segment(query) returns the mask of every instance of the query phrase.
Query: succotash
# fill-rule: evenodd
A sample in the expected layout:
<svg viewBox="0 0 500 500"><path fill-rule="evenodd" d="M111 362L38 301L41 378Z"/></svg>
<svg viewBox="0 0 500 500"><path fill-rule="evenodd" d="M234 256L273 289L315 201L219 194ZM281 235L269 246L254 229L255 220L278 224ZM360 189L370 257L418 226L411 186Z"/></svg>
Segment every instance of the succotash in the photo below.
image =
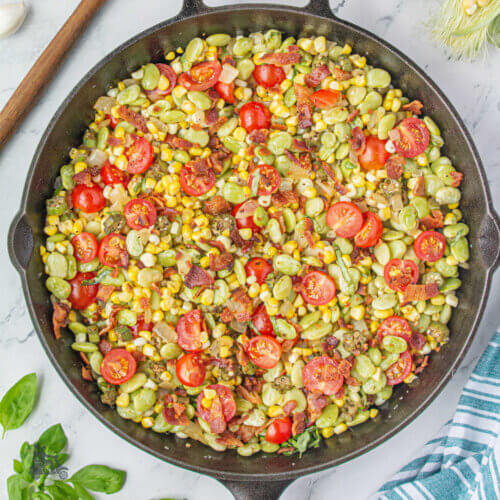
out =
<svg viewBox="0 0 500 500"><path fill-rule="evenodd" d="M83 378L98 384L103 402L115 407L120 416L153 431L196 439L219 451L233 448L244 457L258 452L299 453L374 417L399 383L411 384L428 364L430 352L439 350L449 339L448 321L458 302L459 270L468 268L468 229L459 210L461 175L440 151L444 143L438 125L422 112L423 104L403 96L385 69L371 67L365 58L322 37L295 39L273 30L235 38L223 33L194 39L183 49L165 54L165 62L144 65L99 98L81 146L69 152L70 161L61 168L53 197L47 200L46 245L40 248L51 295L55 336L66 325L74 335L73 349L81 353Z"/></svg>

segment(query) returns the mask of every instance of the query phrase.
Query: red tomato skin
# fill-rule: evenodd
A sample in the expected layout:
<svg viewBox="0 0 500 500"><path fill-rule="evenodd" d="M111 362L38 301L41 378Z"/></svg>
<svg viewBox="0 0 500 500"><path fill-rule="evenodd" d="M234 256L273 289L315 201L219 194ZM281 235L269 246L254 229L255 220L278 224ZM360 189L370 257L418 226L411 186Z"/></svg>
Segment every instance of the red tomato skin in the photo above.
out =
<svg viewBox="0 0 500 500"><path fill-rule="evenodd" d="M262 335L251 338L247 346L247 352L254 364L264 369L270 369L277 365L281 356L281 345L272 337L264 335ZM262 348L266 350L262 353Z"/></svg>
<svg viewBox="0 0 500 500"><path fill-rule="evenodd" d="M177 76L175 72L169 65L162 63L155 64L162 75L166 77L169 81L169 87L164 90L155 89L159 94L164 96L170 94L174 88L176 84L177 80Z"/></svg>
<svg viewBox="0 0 500 500"><path fill-rule="evenodd" d="M250 228L255 232L259 232L263 229L256 225L254 221L253 216L243 217L237 217L238 211L244 204L252 200L248 200L244 202L235 206L232 211L232 216L235 218L237 227L239 229Z"/></svg>
<svg viewBox="0 0 500 500"><path fill-rule="evenodd" d="M412 260L408 259L403 260L399 259L391 259L384 268L384 278L387 284L392 290L402 292L406 289L407 285L417 283L419 275L419 271L418 267ZM393 283L393 277L391 276L391 272L394 268L398 269L401 274L404 270L409 270L411 274L411 277L409 282L403 285L404 284Z"/></svg>
<svg viewBox="0 0 500 500"><path fill-rule="evenodd" d="M101 373L108 383L115 385L119 385L127 381L136 373L137 363L134 357L126 349L120 348L111 349L105 356L101 368ZM118 378L114 377L111 372L112 366L119 363L122 368L126 370L126 374Z"/></svg>
<svg viewBox="0 0 500 500"><path fill-rule="evenodd" d="M103 209L106 204L106 200L104 197L102 188L95 184L89 186L82 184L77 184L72 192L72 202L74 207L79 209L86 213L94 213Z"/></svg>
<svg viewBox="0 0 500 500"><path fill-rule="evenodd" d="M309 392L322 393L328 395L336 394L342 386L344 381L344 376L336 372L337 362L331 358L325 355L314 358L308 362L303 369L303 378L305 387Z"/></svg>
<svg viewBox="0 0 500 500"><path fill-rule="evenodd" d="M405 380L411 372L413 367L413 361L410 353L408 350L400 354L399 360L386 370L387 384L391 386L397 385ZM402 364L403 368L401 371L400 369Z"/></svg>
<svg viewBox="0 0 500 500"><path fill-rule="evenodd" d="M127 149L125 154L128 158L128 163L126 168L128 173L133 174L141 174L148 170L154 159L154 154L152 145L143 137L134 136L134 143Z"/></svg>
<svg viewBox="0 0 500 500"><path fill-rule="evenodd" d="M157 211L154 205L149 200L136 198L127 203L124 208L124 214L126 218L127 225L133 229L139 230L153 226L156 221L157 215ZM137 222L139 218L141 222Z"/></svg>
<svg viewBox="0 0 500 500"><path fill-rule="evenodd" d="M111 114L107 115L106 114L106 118L110 121L110 127L114 130L118 124L119 123L119 119L115 117Z"/></svg>
<svg viewBox="0 0 500 500"><path fill-rule="evenodd" d="M253 76L259 85L266 88L271 88L282 83L286 79L286 75L284 71L281 67L271 64L263 64L255 67L253 72Z"/></svg>
<svg viewBox="0 0 500 500"><path fill-rule="evenodd" d="M203 348L203 343L201 338L203 321L201 311L196 309L191 311L190 311L181 316L177 324L176 329L178 336L178 343L181 348L189 352L200 352Z"/></svg>
<svg viewBox="0 0 500 500"><path fill-rule="evenodd" d="M414 250L416 255L420 260L430 262L435 262L442 258L444 254L446 246L446 238L439 232L430 230L420 233L414 242Z"/></svg>
<svg viewBox="0 0 500 500"><path fill-rule="evenodd" d="M269 335L274 336L274 330L269 316L267 312L264 304L260 304L256 309L252 315L252 323L259 333L263 335Z"/></svg>
<svg viewBox="0 0 500 500"><path fill-rule="evenodd" d="M143 322L145 321L139 320L136 324L131 327L132 333L135 339L139 336L139 332L144 331L149 331L151 332L153 328L153 323L150 322L148 323Z"/></svg>
<svg viewBox="0 0 500 500"><path fill-rule="evenodd" d="M413 158L424 152L428 147L430 140L430 134L428 129L423 120L414 117L410 117L403 120L396 129L399 133L399 139L392 141L397 152L408 158Z"/></svg>
<svg viewBox="0 0 500 500"><path fill-rule="evenodd" d="M97 255L98 247L98 243L97 238L92 234L87 232L83 232L77 235L76 235L71 238L71 243L74 249L74 255L77 261L84 263L87 263L93 260Z"/></svg>
<svg viewBox="0 0 500 500"><path fill-rule="evenodd" d="M195 353L188 353L179 358L176 363L176 374L181 383L189 387L197 387L204 383L206 373L205 368L199 354Z"/></svg>
<svg viewBox="0 0 500 500"><path fill-rule="evenodd" d="M234 93L234 83L227 84L219 81L215 85L215 89L220 96L226 103L230 104L234 104L235 100Z"/></svg>
<svg viewBox="0 0 500 500"><path fill-rule="evenodd" d="M327 225L333 229L337 236L345 238L352 238L360 231L363 225L363 215L358 206L350 202L337 202L332 205L328 211L326 219Z"/></svg>
<svg viewBox="0 0 500 500"><path fill-rule="evenodd" d="M254 130L263 129L269 129L271 124L271 114L267 107L259 102L252 101L245 104L239 109L239 115L242 126L248 133Z"/></svg>
<svg viewBox="0 0 500 500"><path fill-rule="evenodd" d="M111 233L103 238L100 243L98 254L99 260L104 266L113 267L127 267L129 260L129 256L126 247L126 240L124 236L118 233ZM110 257L107 256L111 253Z"/></svg>
<svg viewBox="0 0 500 500"><path fill-rule="evenodd" d="M224 420L228 422L233 419L236 413L236 404L234 396L232 392L228 387L221 384L214 384L209 386L206 388L215 390L221 401ZM198 413L202 419L209 421L210 411L201 404L204 397L204 390L198 395L197 402L197 407Z"/></svg>
<svg viewBox="0 0 500 500"><path fill-rule="evenodd" d="M130 180L130 176L125 172L119 169L108 161L106 161L103 166L100 173L102 182L106 185L112 185L121 183L125 187L127 187Z"/></svg>
<svg viewBox="0 0 500 500"><path fill-rule="evenodd" d="M377 332L377 336L380 342L381 342L386 335L391 335L400 337L404 339L409 342L412 331L410 326L407 320L398 316L391 316L385 319L380 326Z"/></svg>
<svg viewBox="0 0 500 500"><path fill-rule="evenodd" d="M364 212L364 221L363 226L355 237L355 244L360 248L368 248L376 245L382 235L383 229L382 221L379 216L370 211Z"/></svg>
<svg viewBox="0 0 500 500"><path fill-rule="evenodd" d="M81 285L81 282L85 280L90 280L95 277L95 273L90 272L82 273L78 272L72 280L68 280L71 286L71 292L68 300L71 302L73 309L79 310L84 309L95 302L98 289L98 285Z"/></svg>
<svg viewBox="0 0 500 500"><path fill-rule="evenodd" d="M190 167L186 166L183 166L180 173L180 184L185 193L191 196L201 196L209 191L215 184L216 180L215 173L210 169L204 177L196 176Z"/></svg>
<svg viewBox="0 0 500 500"><path fill-rule="evenodd" d="M313 93L310 97L310 99L315 106L321 109L327 109L335 105L335 104L342 94L338 91L326 89L320 89Z"/></svg>
<svg viewBox="0 0 500 500"><path fill-rule="evenodd" d="M264 283L267 277L273 270L273 266L266 260L260 257L256 257L249 260L245 266L245 270L247 277L252 276L256 277L256 281L260 286Z"/></svg>
<svg viewBox="0 0 500 500"><path fill-rule="evenodd" d="M358 156L359 164L366 170L377 170L383 168L391 154L385 150L386 140L380 140L375 136L371 136L366 137L366 145L363 151Z"/></svg>
<svg viewBox="0 0 500 500"><path fill-rule="evenodd" d="M263 196L270 195L274 193L278 190L281 183L281 177L277 170L273 167L271 165L263 164L254 169L249 178L248 183L250 187L252 186L255 173L258 170L261 176L257 193L258 196ZM264 176L269 180L269 184L265 183L262 178Z"/></svg>
<svg viewBox="0 0 500 500"><path fill-rule="evenodd" d="M183 73L179 76L178 83L189 90L198 91L205 91L216 84L222 71L222 65L217 61L205 61L192 67L190 71L186 73Z"/></svg>
<svg viewBox="0 0 500 500"><path fill-rule="evenodd" d="M292 422L289 416L283 418L275 419L268 428L266 432L266 441L276 444L281 444L287 441L292 435Z"/></svg>
<svg viewBox="0 0 500 500"><path fill-rule="evenodd" d="M333 278L321 271L313 270L305 275L302 280L302 289L301 294L305 302L316 306L328 304L336 295L336 286Z"/></svg>

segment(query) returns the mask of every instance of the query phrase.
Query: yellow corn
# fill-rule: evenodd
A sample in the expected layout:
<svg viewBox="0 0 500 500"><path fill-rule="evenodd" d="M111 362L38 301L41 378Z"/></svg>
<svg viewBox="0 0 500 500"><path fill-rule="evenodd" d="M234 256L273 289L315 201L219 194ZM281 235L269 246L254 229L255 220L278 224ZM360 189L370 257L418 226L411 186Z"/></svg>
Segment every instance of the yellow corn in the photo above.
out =
<svg viewBox="0 0 500 500"><path fill-rule="evenodd" d="M334 427L332 426L324 428L321 431L322 436L326 439L330 438L334 433Z"/></svg>
<svg viewBox="0 0 500 500"><path fill-rule="evenodd" d="M269 407L268 412L268 416L272 418L277 417L283 414L283 411L281 407L277 405L272 405L274 406Z"/></svg>
<svg viewBox="0 0 500 500"><path fill-rule="evenodd" d="M120 393L116 399L116 405L123 408L129 406L130 398L128 393Z"/></svg>
<svg viewBox="0 0 500 500"><path fill-rule="evenodd" d="M375 310L373 313L374 317L378 318L379 319L385 319L393 315L394 313L392 307L391 309L383 310Z"/></svg>
<svg viewBox="0 0 500 500"><path fill-rule="evenodd" d="M347 429L347 425L344 423L342 423L334 427L334 433L338 435L346 431Z"/></svg>
<svg viewBox="0 0 500 500"><path fill-rule="evenodd" d="M365 308L363 305L360 305L352 307L351 312L351 316L354 320L358 320L359 321L363 319L365 314Z"/></svg>

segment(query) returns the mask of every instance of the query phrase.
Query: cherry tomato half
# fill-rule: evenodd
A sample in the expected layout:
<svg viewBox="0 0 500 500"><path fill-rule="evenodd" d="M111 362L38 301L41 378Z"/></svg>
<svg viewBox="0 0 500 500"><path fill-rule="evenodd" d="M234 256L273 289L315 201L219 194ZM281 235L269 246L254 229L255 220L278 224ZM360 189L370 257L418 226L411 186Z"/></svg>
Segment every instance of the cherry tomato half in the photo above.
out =
<svg viewBox="0 0 500 500"><path fill-rule="evenodd" d="M314 305L323 305L328 303L336 296L336 286L334 280L327 274L321 271L314 270L305 275L302 280L302 289L301 293L304 300L308 303Z"/></svg>
<svg viewBox="0 0 500 500"><path fill-rule="evenodd" d="M253 72L253 76L259 85L266 88L271 88L282 83L286 79L286 75L284 71L281 67L271 64L263 64L255 67Z"/></svg>
<svg viewBox="0 0 500 500"><path fill-rule="evenodd" d="M127 149L125 153L128 159L128 163L126 168L128 173L135 174L140 174L146 171L150 167L154 160L153 147L144 137L139 137L135 136L133 144Z"/></svg>
<svg viewBox="0 0 500 500"><path fill-rule="evenodd" d="M386 370L387 382L388 385L393 386L398 384L404 381L408 376L411 372L413 367L413 361L410 353L408 350L400 354L398 361L397 361Z"/></svg>
<svg viewBox="0 0 500 500"><path fill-rule="evenodd" d="M317 107L321 109L327 109L335 105L335 104L342 94L339 91L326 89L320 89L312 94L309 98L313 104Z"/></svg>
<svg viewBox="0 0 500 500"><path fill-rule="evenodd" d="M429 145L430 137L429 130L423 121L417 118L411 117L405 119L399 124L395 130L398 132L399 138L397 139L391 139L397 152L408 158L413 158L424 152Z"/></svg>
<svg viewBox="0 0 500 500"><path fill-rule="evenodd" d="M292 435L292 422L289 416L283 418L275 419L269 426L267 429L265 438L268 442L276 444L281 444L287 441Z"/></svg>
<svg viewBox="0 0 500 500"><path fill-rule="evenodd" d="M258 206L258 202L254 199L250 199L235 206L232 211L232 214L236 221L237 228L240 229L249 228L256 232L261 231L261 228L255 224L254 219L254 214Z"/></svg>
<svg viewBox="0 0 500 500"><path fill-rule="evenodd" d="M205 91L216 84L222 71L222 65L217 61L205 61L192 67L190 71L181 74L178 80L179 84L189 90L198 91Z"/></svg>
<svg viewBox="0 0 500 500"><path fill-rule="evenodd" d="M352 238L360 231L363 225L363 215L358 206L350 202L338 202L333 204L327 212L326 221L327 225L333 229L337 236L344 238Z"/></svg>
<svg viewBox="0 0 500 500"><path fill-rule="evenodd" d="M151 332L153 328L153 323L151 322L147 323L142 320L138 320L134 326L130 327L132 331L132 334L135 338L139 336L139 332L143 331L147 331Z"/></svg>
<svg viewBox="0 0 500 500"><path fill-rule="evenodd" d="M107 382L113 385L119 385L127 381L135 374L137 366L137 362L130 352L122 348L115 348L108 352L105 356L101 366L101 373Z"/></svg>
<svg viewBox="0 0 500 500"><path fill-rule="evenodd" d="M445 252L446 242L445 237L440 233L433 230L421 232L415 240L413 245L416 256L421 260L429 262L435 262L442 258Z"/></svg>
<svg viewBox="0 0 500 500"><path fill-rule="evenodd" d="M396 291L403 292L409 284L413 284L417 283L419 276L419 269L415 262L409 259L402 260L400 259L391 259L386 265L384 269L384 278L389 288Z"/></svg>
<svg viewBox="0 0 500 500"><path fill-rule="evenodd" d="M248 181L249 186L252 188L257 171L259 176L257 195L262 196L271 195L277 191L281 183L281 179L280 175L276 169L270 165L264 164L254 169L251 174Z"/></svg>
<svg viewBox="0 0 500 500"><path fill-rule="evenodd" d="M333 359L325 355L315 358L307 363L303 369L303 379L305 388L310 392L321 393L328 395L336 394L342 386L344 381L344 377L337 369L338 363Z"/></svg>
<svg viewBox="0 0 500 500"><path fill-rule="evenodd" d="M412 331L410 326L407 320L398 316L392 316L385 319L379 327L377 332L377 336L380 342L387 335L397 336L402 338L409 342Z"/></svg>
<svg viewBox="0 0 500 500"><path fill-rule="evenodd" d="M96 238L93 234L87 232L83 232L76 235L71 238L71 243L73 247L76 260L83 263L87 263L93 260L97 256L98 246L98 242Z"/></svg>
<svg viewBox="0 0 500 500"><path fill-rule="evenodd" d="M385 150L386 140L381 140L374 136L371 135L366 138L366 145L363 151L358 156L359 164L366 170L375 170L383 168L391 154Z"/></svg>
<svg viewBox="0 0 500 500"><path fill-rule="evenodd" d="M215 89L219 95L225 102L230 104L234 104L235 100L234 95L234 83L227 84L220 81L215 84Z"/></svg>
<svg viewBox="0 0 500 500"><path fill-rule="evenodd" d="M102 167L100 174L102 182L106 185L123 184L126 188L130 179L130 175L123 171L119 169L108 161L106 161Z"/></svg>
<svg viewBox="0 0 500 500"><path fill-rule="evenodd" d="M195 353L189 353L182 356L176 363L176 374L181 383L190 387L197 387L204 383L206 373L205 367L199 354Z"/></svg>
<svg viewBox="0 0 500 500"><path fill-rule="evenodd" d="M219 384L208 385L207 389L215 390L221 402L223 416L225 421L228 422L233 419L236 413L236 404L234 396L231 390L226 385ZM197 402L197 410L200 417L205 421L210 422L210 409L205 407L202 402L205 397L205 389L198 395Z"/></svg>
<svg viewBox="0 0 500 500"><path fill-rule="evenodd" d="M269 129L271 124L271 114L267 107L261 103L252 101L245 104L239 109L239 115L242 127L248 132L260 129Z"/></svg>
<svg viewBox="0 0 500 500"><path fill-rule="evenodd" d="M383 229L382 221L379 216L370 211L364 212L364 221L361 229L355 237L354 242L360 248L368 248L376 245L382 235Z"/></svg>
<svg viewBox="0 0 500 500"><path fill-rule="evenodd" d="M126 249L126 240L124 236L118 233L111 233L103 238L100 243L98 254L99 260L104 266L115 267L125 267L128 265L129 255Z"/></svg>
<svg viewBox="0 0 500 500"><path fill-rule="evenodd" d="M256 282L260 285L264 283L268 275L273 271L273 267L268 261L260 257L256 257L249 260L245 266L245 270L247 277L253 276L256 278Z"/></svg>
<svg viewBox="0 0 500 500"><path fill-rule="evenodd" d="M280 343L276 341L273 337L263 335L251 338L247 346L247 351L253 363L264 369L270 369L277 365L280 359L282 350Z"/></svg>
<svg viewBox="0 0 500 500"><path fill-rule="evenodd" d="M181 170L180 175L180 184L185 193L191 196L201 196L209 191L215 184L216 179L214 171L209 168L205 173L197 174L193 168L188 165L184 165Z"/></svg>
<svg viewBox="0 0 500 500"><path fill-rule="evenodd" d="M208 339L207 333L203 329L203 320L201 312L195 309L181 316L177 324L176 329L178 337L177 341L180 347L186 351L195 352L201 351L203 349L203 345Z"/></svg>
<svg viewBox="0 0 500 500"><path fill-rule="evenodd" d="M274 335L274 330L271 321L264 304L260 304L253 313L251 319L254 326L260 334L265 335Z"/></svg>
<svg viewBox="0 0 500 500"><path fill-rule="evenodd" d="M124 208L124 214L126 218L127 225L133 229L139 230L153 226L157 217L157 212L155 206L148 200L135 198L127 203Z"/></svg>
<svg viewBox="0 0 500 500"><path fill-rule="evenodd" d="M71 292L68 299L71 303L73 308L79 310L86 308L95 301L98 290L98 284L90 285L81 284L83 280L91 280L95 277L95 273L89 272L85 273L77 273L75 277L71 280L69 280L71 287Z"/></svg>
<svg viewBox="0 0 500 500"><path fill-rule="evenodd" d="M100 211L105 207L106 201L101 187L95 184L89 186L82 184L77 184L72 192L72 202L74 207L79 209L86 213L92 213Z"/></svg>

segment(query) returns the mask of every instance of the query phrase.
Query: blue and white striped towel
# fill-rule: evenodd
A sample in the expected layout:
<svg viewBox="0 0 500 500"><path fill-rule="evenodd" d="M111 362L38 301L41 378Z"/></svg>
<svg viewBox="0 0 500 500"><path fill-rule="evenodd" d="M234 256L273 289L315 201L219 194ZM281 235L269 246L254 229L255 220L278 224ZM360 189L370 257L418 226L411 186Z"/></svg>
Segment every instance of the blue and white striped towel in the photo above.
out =
<svg viewBox="0 0 500 500"><path fill-rule="evenodd" d="M375 498L381 500L491 500L500 499L499 473L498 466L500 462L500 367L500 332L496 332L462 392L454 417L441 430L436 438L428 442L418 456L402 469L376 493Z"/></svg>

